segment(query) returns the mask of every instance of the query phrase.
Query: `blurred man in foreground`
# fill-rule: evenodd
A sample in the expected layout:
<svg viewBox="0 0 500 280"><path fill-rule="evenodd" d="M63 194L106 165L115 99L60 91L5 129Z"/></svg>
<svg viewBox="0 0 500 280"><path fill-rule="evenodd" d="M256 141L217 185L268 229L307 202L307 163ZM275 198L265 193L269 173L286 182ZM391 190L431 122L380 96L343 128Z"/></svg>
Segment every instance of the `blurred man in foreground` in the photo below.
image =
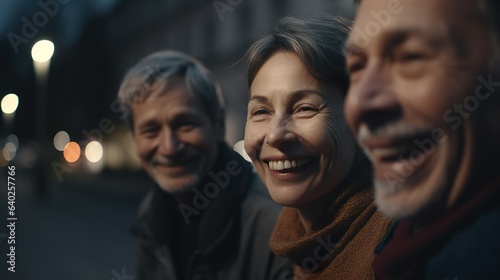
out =
<svg viewBox="0 0 500 280"><path fill-rule="evenodd" d="M210 72L198 61L182 53L171 51L164 51L149 55L129 70L122 83L118 96L125 109L130 111L129 124L133 135L136 151L145 170L156 183L142 205L139 221L133 229L139 240L139 260L138 279L278 279L282 270L289 269L289 264L273 256L268 246L268 240L280 210L269 197L266 190L252 170L251 165L230 149L224 141L224 112L222 95L218 84Z"/></svg>
<svg viewBox="0 0 500 280"><path fill-rule="evenodd" d="M500 155L500 110L499 39L500 31L499 20L500 6L498 1L480 0L362 0L356 18L356 23L346 48L348 69L351 75L351 85L345 105L347 120L359 143L374 164L376 203L385 214L401 221L374 261L374 270L378 279L500 279L500 166L497 161Z"/></svg>

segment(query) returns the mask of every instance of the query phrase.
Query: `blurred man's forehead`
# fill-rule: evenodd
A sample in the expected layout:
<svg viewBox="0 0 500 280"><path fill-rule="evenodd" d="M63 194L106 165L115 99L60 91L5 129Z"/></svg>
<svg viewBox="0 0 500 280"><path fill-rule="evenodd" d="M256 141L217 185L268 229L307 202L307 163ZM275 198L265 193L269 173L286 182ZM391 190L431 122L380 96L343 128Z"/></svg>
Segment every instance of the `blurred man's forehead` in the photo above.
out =
<svg viewBox="0 0 500 280"><path fill-rule="evenodd" d="M345 49L349 52L354 52L360 47L365 47L371 43L375 39L380 39L386 37L395 38L410 35L418 35L425 38L426 33L447 34L451 36L456 32L461 32L461 29L467 29L469 24L473 22L477 23L483 21L478 4L480 0L420 0L416 1L410 0L363 0L359 8L356 17L355 25ZM392 33L390 37L386 33Z"/></svg>
<svg viewBox="0 0 500 280"><path fill-rule="evenodd" d="M383 26L390 22L392 17L399 15L412 16L416 16L420 17L424 20L428 14L420 13L422 11L434 11L444 16L468 14L477 14L485 9L485 0L361 0L357 10L356 21L363 20L374 20Z"/></svg>

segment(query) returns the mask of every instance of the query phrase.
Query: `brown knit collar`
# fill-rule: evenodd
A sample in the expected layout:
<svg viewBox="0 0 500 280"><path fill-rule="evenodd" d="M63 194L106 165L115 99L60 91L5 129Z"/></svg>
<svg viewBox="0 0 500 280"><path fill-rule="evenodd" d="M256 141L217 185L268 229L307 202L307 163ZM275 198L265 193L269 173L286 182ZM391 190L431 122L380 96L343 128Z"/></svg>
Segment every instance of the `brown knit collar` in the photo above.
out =
<svg viewBox="0 0 500 280"><path fill-rule="evenodd" d="M305 229L301 222L297 209L285 207L278 220L270 241L271 250L276 254L290 259L307 271L322 270L339 254L373 214L376 210L373 204L373 196L370 184L371 171L370 164L364 156L358 155L348 176L335 190L342 190L333 199L326 213L316 224L324 226L315 229L307 235ZM311 267L308 263L308 258L316 258L319 264L317 268Z"/></svg>

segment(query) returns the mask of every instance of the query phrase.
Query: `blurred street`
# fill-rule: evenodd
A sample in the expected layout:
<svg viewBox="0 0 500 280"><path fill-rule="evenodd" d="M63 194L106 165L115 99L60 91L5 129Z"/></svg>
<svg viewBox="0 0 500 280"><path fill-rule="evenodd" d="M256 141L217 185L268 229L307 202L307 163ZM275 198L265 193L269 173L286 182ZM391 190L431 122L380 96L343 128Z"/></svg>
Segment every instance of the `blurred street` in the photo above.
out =
<svg viewBox="0 0 500 280"><path fill-rule="evenodd" d="M129 227L134 221L138 204L147 189L147 181L140 176L107 175L107 176L78 178L69 176L61 183L52 180L50 194L44 199L35 197L33 183L21 171L16 176L16 215L18 219L16 223L16 273L7 272L6 256L9 246L7 242L8 229L2 226L0 230L0 255L1 279L43 280L47 279L56 280L101 279L132 280L135 273L135 239L129 232ZM0 205L2 217L2 223L7 224L7 190L3 186L0 196ZM2 168L1 183L7 186L6 168Z"/></svg>

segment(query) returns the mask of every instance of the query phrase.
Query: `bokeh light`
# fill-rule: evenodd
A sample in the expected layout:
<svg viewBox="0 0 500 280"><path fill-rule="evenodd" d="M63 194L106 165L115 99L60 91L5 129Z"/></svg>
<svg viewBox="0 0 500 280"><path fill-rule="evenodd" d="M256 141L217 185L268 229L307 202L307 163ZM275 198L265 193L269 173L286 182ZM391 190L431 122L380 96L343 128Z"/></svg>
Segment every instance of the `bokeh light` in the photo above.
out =
<svg viewBox="0 0 500 280"><path fill-rule="evenodd" d="M63 155L65 160L70 163L76 162L80 157L81 155L81 150L79 145L75 142L69 142L65 147L63 151Z"/></svg>
<svg viewBox="0 0 500 280"><path fill-rule="evenodd" d="M54 45L51 41L47 40L41 40L34 44L32 48L31 54L34 61L39 62L45 62L50 60L54 52Z"/></svg>
<svg viewBox="0 0 500 280"><path fill-rule="evenodd" d="M14 134L9 134L11 135L7 136L6 141L8 143L10 142L11 143L17 148L19 148L19 141L18 137Z"/></svg>
<svg viewBox="0 0 500 280"><path fill-rule="evenodd" d="M6 160L3 154L3 149L0 149L0 167L6 167L9 162L10 161Z"/></svg>
<svg viewBox="0 0 500 280"><path fill-rule="evenodd" d="M68 133L64 131L59 131L59 132L55 134L53 141L54 147L59 151L64 151L65 146L70 142L70 137Z"/></svg>
<svg viewBox="0 0 500 280"><path fill-rule="evenodd" d="M87 144L85 148L85 155L88 160L89 161L95 163L101 160L103 155L103 149L101 144L97 141L92 141Z"/></svg>
<svg viewBox="0 0 500 280"><path fill-rule="evenodd" d="M17 109L19 104L19 99L17 95L13 93L12 93L5 95L1 102L1 106L2 112L6 114L10 114L14 113Z"/></svg>
<svg viewBox="0 0 500 280"><path fill-rule="evenodd" d="M13 160L16 155L17 149L17 148L13 143L9 142L7 142L3 150L3 155L6 160L9 161Z"/></svg>

